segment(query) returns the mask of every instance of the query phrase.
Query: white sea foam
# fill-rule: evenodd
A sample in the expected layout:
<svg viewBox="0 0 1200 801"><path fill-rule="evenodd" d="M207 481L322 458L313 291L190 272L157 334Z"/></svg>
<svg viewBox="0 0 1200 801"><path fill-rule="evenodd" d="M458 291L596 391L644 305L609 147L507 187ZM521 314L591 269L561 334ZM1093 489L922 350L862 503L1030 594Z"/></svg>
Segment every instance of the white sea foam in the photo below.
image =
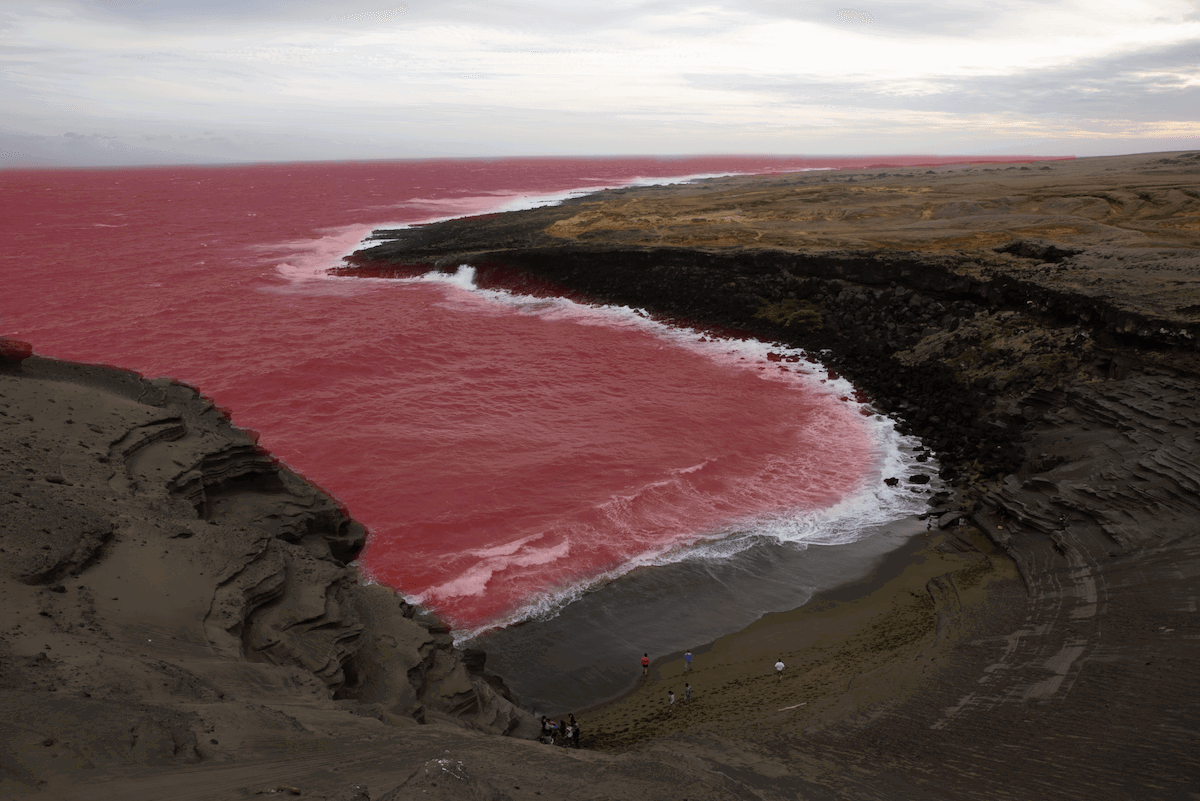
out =
<svg viewBox="0 0 1200 801"><path fill-rule="evenodd" d="M644 310L621 306L591 306L567 299L524 296L504 290L480 289L474 284L475 268L464 264L454 273L432 274L406 280L442 283L455 292L445 302L451 306L495 303L523 313L554 319L569 319L578 324L639 328L672 345L698 352L730 368L750 370L763 380L803 382L807 390L825 394L861 413L873 449L872 470L860 481L859 489L832 506L821 510L767 514L740 520L717 531L697 532L692 539L647 551L606 572L545 593L503 618L477 630L456 632L456 641L468 640L489 629L532 619L548 619L578 598L638 568L661 566L687 560L725 560L768 540L803 548L851 543L868 536L880 526L926 510L929 495L941 487L936 460L917 461L918 454L924 451L919 439L897 433L894 421L855 399L855 387L845 378L832 378L821 364L810 362L807 352L766 341L730 339L653 320ZM708 462L673 471L673 478L649 482L634 493L613 497L603 505L603 511L618 524L623 508L661 488L672 486L680 476L702 470ZM453 584L455 589L483 591L487 580L501 566L495 562ZM930 483L917 486L904 480L913 475L929 475ZM895 487L886 485L884 478L901 478ZM823 426L820 416L806 425Z"/></svg>
<svg viewBox="0 0 1200 801"><path fill-rule="evenodd" d="M370 238L374 230L405 230L416 225L425 225L470 216L521 210L556 205L568 199L610 189L633 186L674 185L706 179L751 174L739 172L718 172L669 177L638 177L625 181L602 181L558 192L537 194L524 194L508 191L487 192L480 195L456 198L413 198L385 207L395 209L444 209L452 213L427 217L414 222L379 223L372 225L352 225L329 229L319 237L285 242L258 248L265 252L291 251L295 254L276 265L276 274L287 282L285 286L263 288L267 292L302 292L306 294L341 294L374 286L385 285L393 279L367 279L332 275L329 271L342 265L346 256L380 243ZM790 172L824 170L832 168L801 168ZM319 282L328 283L326 287L315 286Z"/></svg>
<svg viewBox="0 0 1200 801"><path fill-rule="evenodd" d="M661 186L671 186L715 178L762 174L759 170L754 172L727 172L701 173L668 177L638 177L620 182L604 181L560 192L535 195L522 195L514 197L492 210L496 212L509 212L556 205L569 199L606 190L630 187ZM785 172L802 172L831 169L833 168L802 168Z"/></svg>
<svg viewBox="0 0 1200 801"><path fill-rule="evenodd" d="M340 280L328 272L331 267L340 263L343 258L361 247L364 238L370 234L373 226L351 225L328 230L319 237L296 240L255 248L266 253L292 252L286 259L276 264L275 273L286 282L281 286L265 286L261 291L274 293L343 294L355 291L357 285L351 280Z"/></svg>
<svg viewBox="0 0 1200 801"><path fill-rule="evenodd" d="M847 544L871 535L878 527L916 514L927 508L928 491L936 491L940 484L934 479L917 493L903 483L894 488L866 486L833 507L816 512L771 515L743 521L722 531L710 532L694 542L673 544L661 550L645 552L606 572L541 594L503 617L477 629L455 631L455 641L461 643L494 628L500 628L530 620L546 620L555 616L568 605L637 569L659 567L680 562L724 561L765 542L782 542L800 548ZM912 454L901 454L895 463L907 465L905 476L921 472L930 474L937 468L933 462L918 463L911 458ZM473 589L482 590L484 584L475 584Z"/></svg>
<svg viewBox="0 0 1200 801"><path fill-rule="evenodd" d="M511 556L529 544L543 537L543 534L539 533L522 538L492 546L465 550L464 553L481 558L489 558Z"/></svg>
<svg viewBox="0 0 1200 801"><path fill-rule="evenodd" d="M576 599L640 567L659 566L689 560L726 560L764 541L784 542L800 548L855 542L879 526L925 510L928 493L939 488L935 461L917 462L920 440L897 433L893 421L877 413L864 417L875 451L875 469L864 479L858 491L822 511L766 515L740 521L719 531L697 532L693 540L648 551L603 574L543 594L504 618L478 630L456 632L456 641L470 639L488 628L552 617ZM474 268L463 264L455 273L431 273L407 279L345 278L328 274L344 257L375 242L368 238L372 228L405 229L409 223L391 225L349 226L328 231L321 238L279 244L274 250L293 250L295 255L275 269L286 284L265 291L340 293L393 288L408 282L440 283L447 287L446 305L478 309L492 303L550 320L568 319L576 324L636 328L648 331L668 344L704 353L707 357L732 368L752 370L765 381L805 381L809 389L839 398L854 398L854 388L846 379L832 378L803 351L763 341L727 339L654 321L645 310L631 307L585 305L563 298L534 297L477 287ZM480 561L459 576L409 600L420 603L483 593L494 575L508 567L547 564L566 557L571 547L567 539L548 547L536 547L537 536L476 551ZM544 195L512 196L479 214L549 205L613 186L598 185ZM676 183L739 173L721 173L680 177L636 179L622 186ZM885 485L883 478L930 474L931 483L919 488L902 481L895 488ZM704 469L704 463L676 471L677 476ZM612 499L612 511L635 498ZM452 219L462 214L422 220L422 224ZM668 482L659 482L641 489L644 493ZM783 360L768 361L769 352ZM862 403L845 401L861 409Z"/></svg>
<svg viewBox="0 0 1200 801"><path fill-rule="evenodd" d="M484 592L494 574L515 567L530 567L555 563L567 558L571 551L571 543L565 539L548 547L532 547L529 541L541 538L536 536L519 541L516 548L508 548L512 543L494 549L483 549L486 555L456 578L430 588L412 599L418 603L434 605L450 598L479 595ZM477 550L471 552L477 555L481 552Z"/></svg>

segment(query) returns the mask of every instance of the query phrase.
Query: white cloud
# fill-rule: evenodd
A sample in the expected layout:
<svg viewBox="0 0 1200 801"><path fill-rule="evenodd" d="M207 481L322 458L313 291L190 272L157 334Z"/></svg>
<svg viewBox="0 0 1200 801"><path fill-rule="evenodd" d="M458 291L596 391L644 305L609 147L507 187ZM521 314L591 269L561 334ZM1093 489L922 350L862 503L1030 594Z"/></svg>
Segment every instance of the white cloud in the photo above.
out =
<svg viewBox="0 0 1200 801"><path fill-rule="evenodd" d="M159 1L140 3L11 4L0 17L0 93L12 127L35 134L87 128L118 137L214 128L247 136L245 159L270 158L283 131L306 134L315 158L413 156L435 141L526 153L743 151L837 152L840 142L862 152L972 151L1017 128L1036 138L1061 140L1066 129L1104 139L1094 124L1081 122L1088 106L1113 115L1126 135L1197 135L1195 103L1200 46L1200 16L1192 2L1048 2L856 4L871 24L839 22L837 7L787 6L765 0L736 6L628 2L590 3L563 8L545 2L497 5L364 3ZM323 152L321 141L342 141Z"/></svg>

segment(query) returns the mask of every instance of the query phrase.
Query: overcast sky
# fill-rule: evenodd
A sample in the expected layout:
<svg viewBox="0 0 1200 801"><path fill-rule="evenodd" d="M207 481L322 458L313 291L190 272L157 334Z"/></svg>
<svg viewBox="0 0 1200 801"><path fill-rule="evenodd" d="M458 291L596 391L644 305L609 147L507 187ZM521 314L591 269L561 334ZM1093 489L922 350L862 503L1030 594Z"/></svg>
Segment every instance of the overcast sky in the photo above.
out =
<svg viewBox="0 0 1200 801"><path fill-rule="evenodd" d="M4 0L0 17L0 166L34 162L94 164L472 156L733 153L805 154L996 154L1092 155L1200 148L1200 0L990 0L986 2L782 2L751 0L729 5L628 0L497 3L345 0Z"/></svg>

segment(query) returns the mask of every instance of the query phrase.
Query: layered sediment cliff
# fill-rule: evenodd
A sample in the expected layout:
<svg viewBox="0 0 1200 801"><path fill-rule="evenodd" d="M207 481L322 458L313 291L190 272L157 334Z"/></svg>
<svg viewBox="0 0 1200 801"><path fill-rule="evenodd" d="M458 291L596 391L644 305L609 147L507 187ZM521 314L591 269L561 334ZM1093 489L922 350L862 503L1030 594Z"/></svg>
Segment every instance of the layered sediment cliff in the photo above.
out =
<svg viewBox="0 0 1200 801"><path fill-rule="evenodd" d="M167 379L146 380L130 372L30 357L10 346L0 364L0 585L4 597L0 644L0 699L6 724L0 737L3 794L44 784L54 763L76 761L98 771L120 766L182 765L236 758L244 740L258 738L260 730L321 729L350 712L399 725L438 720L474 731L531 736L538 730L530 714L506 699L502 684L483 673L484 655L459 652L443 624L385 587L360 585L351 563L364 542L364 530L329 497L277 463L196 390Z"/></svg>

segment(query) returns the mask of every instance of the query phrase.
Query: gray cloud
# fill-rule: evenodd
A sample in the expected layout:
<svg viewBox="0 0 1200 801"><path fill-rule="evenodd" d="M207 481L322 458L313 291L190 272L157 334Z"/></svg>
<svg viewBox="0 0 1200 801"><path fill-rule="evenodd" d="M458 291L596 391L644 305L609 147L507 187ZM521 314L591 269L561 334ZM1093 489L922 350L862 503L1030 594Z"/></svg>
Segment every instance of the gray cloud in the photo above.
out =
<svg viewBox="0 0 1200 801"><path fill-rule="evenodd" d="M152 28L200 25L213 28L234 27L249 23L328 23L368 25L375 24L392 25L402 21L409 12L409 4L395 0L339 0L335 2L321 2L317 0L69 0L67 4L84 15Z"/></svg>
<svg viewBox="0 0 1200 801"><path fill-rule="evenodd" d="M297 132L296 120L280 120L274 128L260 125L241 129L222 125L202 132L179 133L181 127L166 120L154 126L157 131L137 134L121 132L121 120L91 120L75 130L56 135L42 135L0 128L0 169L42 166L87 166L94 167L196 163L210 164L279 161L381 159L487 155L506 155L507 147L459 135L443 122L437 135L415 131L401 139L384 142L350 132L309 130Z"/></svg>
<svg viewBox="0 0 1200 801"><path fill-rule="evenodd" d="M67 0L82 13L102 15L148 26L201 24L214 26L277 22L281 24L304 22L371 25L376 24L392 25L413 22L484 25L514 29L570 31L613 28L645 14L668 14L695 9L695 5L676 2L650 2L612 7L601 4L574 6L553 2L486 3L476 2L398 2L394 0L187 0Z"/></svg>
<svg viewBox="0 0 1200 801"><path fill-rule="evenodd" d="M872 24L874 21L874 16L868 11L864 9L844 8L840 8L835 12L835 16L838 22L849 24Z"/></svg>
<svg viewBox="0 0 1200 801"><path fill-rule="evenodd" d="M131 137L122 138L114 135L82 134L70 131L58 136L46 136L0 130L0 168L71 166L87 166L162 165L184 163L217 163L228 159L214 158L184 144L183 149L171 146L175 143L158 138L140 143Z"/></svg>
<svg viewBox="0 0 1200 801"><path fill-rule="evenodd" d="M783 2L776 0L748 0L737 4L736 9L766 19L790 20L844 28L853 27L865 33L899 35L911 33L951 36L978 36L1006 15L1005 2L982 3L972 2L955 5L950 3L868 2L857 1L822 4ZM857 11L860 17L850 24L839 11ZM863 24L866 18L871 20L869 24Z"/></svg>
<svg viewBox="0 0 1200 801"><path fill-rule="evenodd" d="M789 104L837 107L858 107L880 111L930 111L966 114L1007 112L1038 117L1048 115L1125 120L1197 119L1200 106L1200 85L1185 85L1168 73L1193 73L1200 62L1200 40L1168 48L1125 53L1059 67L1002 76L947 77L929 94L913 95L896 93L886 82L842 81L794 81L748 76L689 75L690 82L699 88L766 92Z"/></svg>
<svg viewBox="0 0 1200 801"><path fill-rule="evenodd" d="M753 151L857 152L1030 150L1027 141L987 129L989 115L1006 114L1044 143L1067 129L1120 130L1159 120L1196 121L1200 89L1177 77L1200 63L1200 39L1169 48L1145 48L1050 68L1017 70L1008 75L965 75L975 44L1004 55L1024 25L1051 48L1061 38L1077 43L1091 22L1063 2L899 2L847 0L826 4L749 0L727 8L667 0L618 4L531 1L498 3L373 0L53 0L43 7L19 0L0 14L8 45L1 55L0 107L16 131L0 135L0 150L27 158L92 164L468 155ZM785 21L815 23L840 38L836 58L859 73L831 79L829 63L811 65L822 79L778 77L782 63L804 70L807 42L784 39L798 29ZM1146 24L1160 26L1141 40L1171 32L1150 5ZM1200 0L1170 13L1200 21ZM924 76L941 63L955 64L937 84ZM899 52L893 72L877 61L878 52ZM910 79L903 63L909 47L917 48ZM1109 24L1087 43L1103 48ZM373 28L392 31L379 37L353 35ZM941 131L935 121L948 119L955 123ZM949 44L943 63L937 49Z"/></svg>
<svg viewBox="0 0 1200 801"><path fill-rule="evenodd" d="M1020 113L1035 115L1059 114L1086 118L1145 121L1166 119L1196 120L1200 109L1200 85L1187 85L1176 74L1195 73L1200 46L1199 42L1165 51L1123 55L1107 59L1005 78L987 77L956 81L937 97L940 107L955 110L954 99L961 98L961 109L982 109L988 104ZM934 103L936 98L929 98L926 107Z"/></svg>

